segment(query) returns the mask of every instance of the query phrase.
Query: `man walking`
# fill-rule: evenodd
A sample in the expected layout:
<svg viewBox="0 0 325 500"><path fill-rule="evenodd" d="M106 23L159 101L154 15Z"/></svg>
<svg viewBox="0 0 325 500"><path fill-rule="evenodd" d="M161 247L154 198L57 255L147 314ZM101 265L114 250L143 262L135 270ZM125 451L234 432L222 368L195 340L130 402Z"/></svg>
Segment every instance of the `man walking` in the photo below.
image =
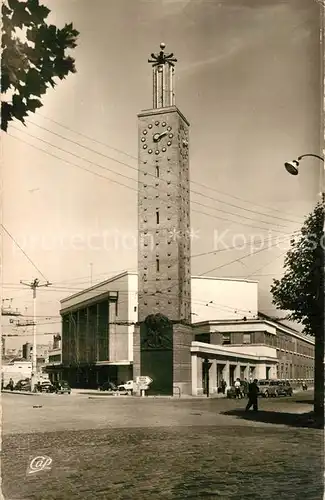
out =
<svg viewBox="0 0 325 500"><path fill-rule="evenodd" d="M237 378L234 384L235 390L235 397L239 399L240 398L242 397L241 389L241 385L240 380L241 379Z"/></svg>
<svg viewBox="0 0 325 500"><path fill-rule="evenodd" d="M258 395L259 391L258 384L257 386L258 380L254 379L252 383L249 384L248 393L248 402L245 411L248 411L253 405L253 411L258 411Z"/></svg>

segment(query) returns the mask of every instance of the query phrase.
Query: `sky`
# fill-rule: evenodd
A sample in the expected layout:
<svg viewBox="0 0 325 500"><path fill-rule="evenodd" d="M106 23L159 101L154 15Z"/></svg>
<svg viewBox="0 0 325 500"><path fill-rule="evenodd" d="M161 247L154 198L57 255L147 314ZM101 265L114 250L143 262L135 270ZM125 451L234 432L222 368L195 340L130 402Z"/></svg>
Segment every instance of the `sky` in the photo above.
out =
<svg viewBox="0 0 325 500"><path fill-rule="evenodd" d="M279 316L272 305L269 290L273 278L279 278L283 271L283 260L291 234L300 228L304 218L315 205L320 189L318 160L305 159L299 176L293 178L284 170L283 163L305 153L320 153L320 89L319 6L312 0L145 0L46 0L45 4L51 9L49 21L60 27L70 21L80 33L77 47L73 52L78 70L45 96L41 110L28 118L27 127L12 122L2 141L3 224L8 232L3 236L3 298L27 316L32 316L32 291L19 283L37 278L50 281L52 286L39 289L37 307L39 342L46 343L51 339L41 333L60 332L59 300L93 283L127 269L135 271L137 266L137 113L152 106L152 77L148 57L159 49L161 41L176 57L176 104L190 123L191 224L194 236L192 242L192 274L246 278L259 280L259 309L267 314ZM7 347L21 345L21 338L7 339ZM5 321L4 334L14 329ZM15 331L25 335L31 333L20 328ZM217 249L224 251L199 256Z"/></svg>

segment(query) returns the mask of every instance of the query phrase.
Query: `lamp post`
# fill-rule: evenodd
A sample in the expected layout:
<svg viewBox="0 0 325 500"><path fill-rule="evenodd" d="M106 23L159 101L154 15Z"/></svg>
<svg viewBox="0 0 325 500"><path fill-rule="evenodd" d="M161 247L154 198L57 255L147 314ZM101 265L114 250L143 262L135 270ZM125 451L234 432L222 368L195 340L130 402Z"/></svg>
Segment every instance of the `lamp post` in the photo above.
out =
<svg viewBox="0 0 325 500"><path fill-rule="evenodd" d="M298 157L297 160L293 160L292 162L287 162L284 164L287 171L292 175L298 175L299 171L299 163L303 158L308 157L314 157L319 159L324 162L324 158L318 155L314 154L305 154ZM322 188L323 194L324 192L324 184Z"/></svg>
<svg viewBox="0 0 325 500"><path fill-rule="evenodd" d="M314 373L314 413L321 415L324 419L324 327L324 323L315 334ZM317 268L318 277L320 286L317 300L320 300L320 307L324 312L324 278L324 252L324 248L319 244L319 265ZM325 169L325 158L316 154L304 154L291 162L287 162L284 164L287 171L292 175L298 175L300 162L303 159L307 157L313 157L318 159L323 162ZM325 201L325 170L322 175L322 190L321 194L323 204ZM325 235L325 218L323 224L323 231Z"/></svg>

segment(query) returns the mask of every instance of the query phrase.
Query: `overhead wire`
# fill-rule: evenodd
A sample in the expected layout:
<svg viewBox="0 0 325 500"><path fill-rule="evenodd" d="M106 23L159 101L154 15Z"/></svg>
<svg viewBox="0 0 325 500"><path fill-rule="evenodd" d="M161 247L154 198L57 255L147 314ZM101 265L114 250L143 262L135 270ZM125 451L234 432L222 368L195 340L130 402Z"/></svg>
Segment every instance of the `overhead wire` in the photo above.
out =
<svg viewBox="0 0 325 500"><path fill-rule="evenodd" d="M51 288L44 288L44 291L69 291L78 293L86 290L83 288L74 288L71 286L61 286L59 282L57 284L53 283L52 284ZM275 239L271 237L263 241L269 246L265 248L259 248L258 251L259 252L264 251L275 246L276 244L285 242L289 238L284 238L280 241L276 237L276 241L272 243L272 239ZM208 254L217 254L224 251L229 250L238 250L237 246L216 250L211 251L193 255L192 258L204 256ZM21 289L22 287L17 284L13 283L4 283L4 287L11 289ZM97 294L99 290L90 290L94 287L97 287L100 283L93 285L87 289L87 293L93 293ZM253 255L258 252L250 252L250 253L246 255L235 260L236 262L247 257L248 256ZM217 268L219 269L230 264L235 261L231 261L223 264ZM175 258L167 261L177 261L177 258ZM151 281L156 281L155 279ZM164 281L163 279L159 281Z"/></svg>
<svg viewBox="0 0 325 500"><path fill-rule="evenodd" d="M74 130L59 122L40 113L38 113L39 116L73 133L100 145L124 155L138 161L138 157L115 147L86 135L78 131ZM251 204L255 206L283 214L285 213L290 216L298 218L302 221L302 217L296 216L293 214L276 208L250 201L234 195L220 191L216 189L201 183L191 180L190 181L191 184L194 184L219 194L224 195L242 202ZM243 210L248 210L244 207L237 207ZM272 217L271 214L261 214ZM30 121L30 123L36 125L34 122ZM229 204L228 203L220 200L223 203ZM288 219L283 218L284 221Z"/></svg>
<svg viewBox="0 0 325 500"><path fill-rule="evenodd" d="M66 163L105 179L126 187L138 193L138 189L127 185L123 183L107 177L96 172L88 169L82 166L58 156L50 152L40 148L16 136L9 133L8 135L46 154L56 158ZM137 180L108 168L104 166L68 151L53 144L16 127L11 127L15 130L46 144L89 163L105 170L110 171L115 174L137 183L144 184ZM193 212L196 212L213 218L230 222L235 225L244 225L256 229L260 229L264 231L271 230L283 234L289 234L287 231L283 231L276 229L272 226L268 228L250 224L240 221L229 219L212 214L207 213L196 209L192 209ZM224 212L230 215L237 217L248 219L254 222L271 225L271 222L258 220L239 214L235 214L231 212L226 212L215 207L192 200L191 203L197 205L219 212ZM166 206L176 204L168 200L161 200ZM276 227L281 227L285 228L288 227L279 224L275 224ZM148 186L154 188L154 185Z"/></svg>
<svg viewBox="0 0 325 500"><path fill-rule="evenodd" d="M137 172L138 174L139 168L130 165L115 158L102 153L102 152L96 150L88 147L83 144L81 144L77 141L75 141L56 132L40 125L28 119L27 122L42 130L43 130L77 146L91 152L122 165ZM277 216L273 216L272 214L267 214L233 204L207 195L198 191L191 189L191 195L196 194L210 200L225 204L238 209L271 218L276 219L282 220L286 222L292 222L297 224L300 222L296 221L290 220L286 218ZM246 217L240 214L234 214L215 207L218 211L231 214L232 215L240 215L245 218L252 220L250 217ZM147 175L152 177L156 179L156 177L153 173L147 172ZM159 179L159 180L167 183L167 179ZM261 222L270 223L272 222L266 221L259 221ZM171 185L175 185L175 183L171 182ZM281 225L278 227L287 227L282 225ZM116 172L117 175L121 175L120 174Z"/></svg>
<svg viewBox="0 0 325 500"><path fill-rule="evenodd" d="M48 281L44 274L42 272L28 255L19 244L12 235L6 228L2 223L1 226L2 228L5 232L11 239L23 254L32 265L34 268L40 275L46 281Z"/></svg>

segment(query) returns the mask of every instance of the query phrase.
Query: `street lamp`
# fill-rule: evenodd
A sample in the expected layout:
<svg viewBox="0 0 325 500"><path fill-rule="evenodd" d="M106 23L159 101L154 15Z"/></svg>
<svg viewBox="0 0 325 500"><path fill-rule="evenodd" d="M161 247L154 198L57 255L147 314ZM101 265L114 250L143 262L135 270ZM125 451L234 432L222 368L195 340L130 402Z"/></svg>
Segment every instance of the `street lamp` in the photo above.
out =
<svg viewBox="0 0 325 500"><path fill-rule="evenodd" d="M299 171L299 164L300 160L306 157L314 157L319 159L324 162L324 158L318 155L314 154L307 154L300 156L296 159L298 160L294 160L291 162L285 162L285 164L284 164L287 171L292 175L298 175Z"/></svg>
<svg viewBox="0 0 325 500"><path fill-rule="evenodd" d="M322 413L322 418L324 418L324 335L317 335L315 331L315 343L314 350L315 348L314 363L314 411L318 413L320 410ZM287 171L292 175L298 175L299 171L299 164L300 160L306 157L313 157L318 159L325 163L324 157L314 154L305 154L290 162L286 162L284 165ZM318 269L319 275L323 275L324 271L324 250L320 244L322 256L319 271ZM322 201L325 202L325 172L322 176ZM319 292L319 300L324 301L324 290L320 289ZM324 220L323 227L325 233L325 218Z"/></svg>

